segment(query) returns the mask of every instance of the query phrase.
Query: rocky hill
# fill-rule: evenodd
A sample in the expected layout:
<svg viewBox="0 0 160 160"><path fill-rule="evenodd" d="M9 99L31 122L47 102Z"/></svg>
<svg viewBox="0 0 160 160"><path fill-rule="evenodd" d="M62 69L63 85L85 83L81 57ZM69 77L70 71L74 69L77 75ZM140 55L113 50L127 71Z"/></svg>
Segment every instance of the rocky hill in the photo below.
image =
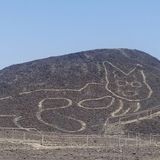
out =
<svg viewBox="0 0 160 160"><path fill-rule="evenodd" d="M33 129L42 132L48 132L72 134L103 134L109 125L117 123L123 125L124 132L130 131L148 133L160 133L159 125L160 105L160 61L149 55L141 51L125 49L100 49L98 50L92 50L61 56L48 58L11 66L0 71L0 127L20 128L29 131Z"/></svg>

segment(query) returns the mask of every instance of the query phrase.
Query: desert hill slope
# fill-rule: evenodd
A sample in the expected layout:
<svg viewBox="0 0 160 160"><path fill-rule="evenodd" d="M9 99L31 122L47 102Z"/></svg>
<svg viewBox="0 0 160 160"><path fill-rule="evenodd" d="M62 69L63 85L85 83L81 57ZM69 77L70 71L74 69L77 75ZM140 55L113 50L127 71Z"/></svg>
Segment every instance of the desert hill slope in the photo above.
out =
<svg viewBox="0 0 160 160"><path fill-rule="evenodd" d="M20 128L29 131L31 127L38 131L47 132L65 133L70 134L102 134L110 121L110 123L115 123L119 120L125 126L125 130L131 130L148 133L152 132L160 133L159 125L160 95L160 61L150 55L138 50L120 49L98 49L55 57L51 57L26 63L10 66L0 71L0 127L7 127Z"/></svg>

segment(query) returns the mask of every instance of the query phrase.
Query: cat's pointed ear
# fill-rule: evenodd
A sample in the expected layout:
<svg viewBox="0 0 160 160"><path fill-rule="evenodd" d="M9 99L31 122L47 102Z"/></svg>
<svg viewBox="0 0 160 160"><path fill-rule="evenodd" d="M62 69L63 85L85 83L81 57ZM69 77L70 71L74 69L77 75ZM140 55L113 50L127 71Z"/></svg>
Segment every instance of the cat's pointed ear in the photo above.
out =
<svg viewBox="0 0 160 160"><path fill-rule="evenodd" d="M110 62L109 61L105 61L104 63L103 61L103 65L105 69L108 73L110 73L114 75L114 77L118 77L116 78L124 76L125 74L122 70L117 67Z"/></svg>

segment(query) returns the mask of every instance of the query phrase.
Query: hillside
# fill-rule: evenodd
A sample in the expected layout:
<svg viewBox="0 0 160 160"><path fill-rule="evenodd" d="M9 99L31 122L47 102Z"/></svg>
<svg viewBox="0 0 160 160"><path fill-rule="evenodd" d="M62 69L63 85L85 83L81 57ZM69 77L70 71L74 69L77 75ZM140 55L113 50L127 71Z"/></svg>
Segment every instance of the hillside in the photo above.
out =
<svg viewBox="0 0 160 160"><path fill-rule="evenodd" d="M32 128L41 132L49 132L73 134L103 134L109 123L110 124L121 123L124 127L125 132L130 131L146 133L160 133L159 125L160 125L159 117L160 103L160 61L150 55L138 50L120 49L100 49L87 51L55 57L51 57L44 59L11 66L0 71L0 127L20 128L28 131Z"/></svg>

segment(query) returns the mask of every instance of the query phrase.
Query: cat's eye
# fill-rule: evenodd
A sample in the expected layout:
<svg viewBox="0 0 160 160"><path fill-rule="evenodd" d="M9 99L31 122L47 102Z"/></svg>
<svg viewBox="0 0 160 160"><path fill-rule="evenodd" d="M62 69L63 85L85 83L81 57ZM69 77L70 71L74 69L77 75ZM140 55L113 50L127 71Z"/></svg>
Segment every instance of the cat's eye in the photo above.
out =
<svg viewBox="0 0 160 160"><path fill-rule="evenodd" d="M139 82L136 81L131 83L132 87L137 87L138 88L142 87L142 84Z"/></svg>
<svg viewBox="0 0 160 160"><path fill-rule="evenodd" d="M123 86L127 85L127 82L126 81L118 80L117 79L117 83L119 86Z"/></svg>

